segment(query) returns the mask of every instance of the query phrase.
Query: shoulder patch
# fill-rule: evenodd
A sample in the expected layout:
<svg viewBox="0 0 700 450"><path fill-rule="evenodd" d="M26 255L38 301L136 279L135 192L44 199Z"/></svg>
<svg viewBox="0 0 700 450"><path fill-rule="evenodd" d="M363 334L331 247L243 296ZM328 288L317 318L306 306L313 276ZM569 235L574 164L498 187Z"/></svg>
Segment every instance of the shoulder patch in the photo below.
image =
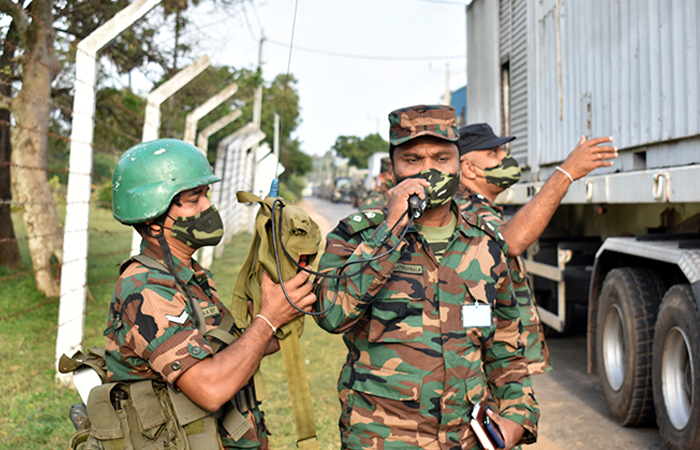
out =
<svg viewBox="0 0 700 450"><path fill-rule="evenodd" d="M482 231L494 240L501 248L503 252L507 254L508 248L506 241L497 226L494 226L493 222L485 219L484 216L475 214L475 213L463 210L462 213L465 220L469 225Z"/></svg>
<svg viewBox="0 0 700 450"><path fill-rule="evenodd" d="M480 228L479 224L479 220L478 216L474 213L470 211L466 210L461 210L461 212L465 220L470 226Z"/></svg>
<svg viewBox="0 0 700 450"><path fill-rule="evenodd" d="M363 211L354 213L341 221L340 224L345 226L350 234L352 235L369 228L375 227L382 223L385 219L385 214L383 210L377 209L368 209Z"/></svg>

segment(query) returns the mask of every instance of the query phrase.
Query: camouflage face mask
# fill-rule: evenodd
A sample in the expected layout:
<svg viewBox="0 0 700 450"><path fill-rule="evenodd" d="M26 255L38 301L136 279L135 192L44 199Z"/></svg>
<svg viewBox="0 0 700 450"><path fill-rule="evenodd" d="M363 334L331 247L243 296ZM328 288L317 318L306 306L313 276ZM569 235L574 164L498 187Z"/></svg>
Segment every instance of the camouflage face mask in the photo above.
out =
<svg viewBox="0 0 700 450"><path fill-rule="evenodd" d="M221 241L224 230L222 219L215 207L212 206L206 210L193 216L183 217L171 218L174 222L171 231L173 237L185 243L187 246L196 250L204 246L215 246Z"/></svg>
<svg viewBox="0 0 700 450"><path fill-rule="evenodd" d="M480 168L484 173L487 183L494 185L501 188L506 189L518 182L520 180L521 170L517 162L512 155L508 154L502 159L498 165L488 168Z"/></svg>
<svg viewBox="0 0 700 450"><path fill-rule="evenodd" d="M430 184L426 189L426 197L428 201L428 209L448 203L459 188L459 173L453 173L441 172L436 169L425 169L417 174L402 178L397 180L397 184L408 178L419 178L427 180Z"/></svg>

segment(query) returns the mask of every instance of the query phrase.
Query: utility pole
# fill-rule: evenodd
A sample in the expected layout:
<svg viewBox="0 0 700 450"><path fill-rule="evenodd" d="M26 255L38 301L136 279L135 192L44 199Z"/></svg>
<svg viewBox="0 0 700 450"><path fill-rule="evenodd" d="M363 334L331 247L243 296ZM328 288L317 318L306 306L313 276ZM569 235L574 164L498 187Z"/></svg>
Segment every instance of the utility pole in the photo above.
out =
<svg viewBox="0 0 700 450"><path fill-rule="evenodd" d="M446 88L444 100L445 105L450 105L451 103L451 93L449 85L450 78L450 74L449 63L446 63Z"/></svg>
<svg viewBox="0 0 700 450"><path fill-rule="evenodd" d="M445 76L445 93L443 99L443 105L450 105L451 103L450 79L451 72L449 67L449 63L446 63ZM432 69L432 65L430 65L429 70L434 73L441 73L442 71L438 69ZM458 71L455 73L459 73L462 71Z"/></svg>
<svg viewBox="0 0 700 450"><path fill-rule="evenodd" d="M261 29L261 34L259 46L259 62L258 69L261 73L262 69L261 68L262 66L262 60L263 44L265 40L264 31L265 30Z"/></svg>

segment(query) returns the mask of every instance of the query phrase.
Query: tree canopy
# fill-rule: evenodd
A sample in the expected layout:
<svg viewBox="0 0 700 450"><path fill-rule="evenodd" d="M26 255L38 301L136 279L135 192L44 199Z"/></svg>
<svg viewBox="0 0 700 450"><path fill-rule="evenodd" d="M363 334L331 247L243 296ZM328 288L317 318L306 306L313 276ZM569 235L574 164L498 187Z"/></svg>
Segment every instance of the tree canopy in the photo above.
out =
<svg viewBox="0 0 700 450"><path fill-rule="evenodd" d="M339 155L348 158L348 163L359 168L367 168L369 156L374 153L381 152L387 152L389 148L389 143L383 139L378 133L373 133L361 138L354 136L339 136L332 148Z"/></svg>

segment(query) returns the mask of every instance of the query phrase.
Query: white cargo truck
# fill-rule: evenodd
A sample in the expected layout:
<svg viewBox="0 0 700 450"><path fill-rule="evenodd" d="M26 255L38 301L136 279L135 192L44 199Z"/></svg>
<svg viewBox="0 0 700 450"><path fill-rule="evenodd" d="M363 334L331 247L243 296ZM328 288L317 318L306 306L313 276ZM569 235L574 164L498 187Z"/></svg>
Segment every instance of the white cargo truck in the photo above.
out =
<svg viewBox="0 0 700 450"><path fill-rule="evenodd" d="M565 331L577 313L586 313L589 371L597 371L609 411L623 426L657 423L666 447L682 449L700 448L700 151L700 2L693 0L474 0L467 8L468 123L489 122L497 133L518 136L509 149L523 167L523 180L499 196L499 202L514 209L530 200L582 137L613 136L620 155L611 168L599 169L572 184L544 235L528 250L527 263L543 321L554 330Z"/></svg>

